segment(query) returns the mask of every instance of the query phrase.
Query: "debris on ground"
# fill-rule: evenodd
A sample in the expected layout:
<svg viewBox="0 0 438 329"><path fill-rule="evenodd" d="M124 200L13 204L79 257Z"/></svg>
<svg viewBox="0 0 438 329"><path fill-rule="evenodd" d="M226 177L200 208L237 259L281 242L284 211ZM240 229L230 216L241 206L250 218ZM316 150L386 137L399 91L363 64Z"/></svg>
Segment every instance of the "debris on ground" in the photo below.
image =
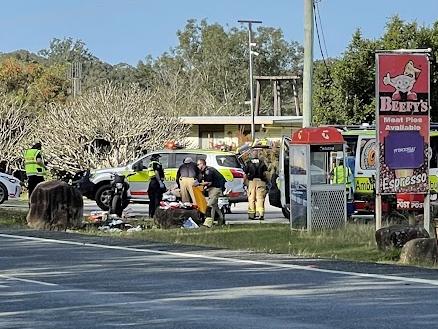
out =
<svg viewBox="0 0 438 329"><path fill-rule="evenodd" d="M191 229L195 229L199 228L199 224L198 226L194 220L190 217L184 221L182 226L180 227L182 228Z"/></svg>

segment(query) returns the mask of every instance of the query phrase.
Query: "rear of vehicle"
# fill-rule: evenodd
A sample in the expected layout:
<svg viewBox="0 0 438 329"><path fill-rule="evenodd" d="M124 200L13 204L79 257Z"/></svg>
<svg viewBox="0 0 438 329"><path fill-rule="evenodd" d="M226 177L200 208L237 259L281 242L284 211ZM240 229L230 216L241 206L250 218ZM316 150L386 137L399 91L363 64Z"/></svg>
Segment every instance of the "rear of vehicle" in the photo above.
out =
<svg viewBox="0 0 438 329"><path fill-rule="evenodd" d="M208 165L212 166L219 170L226 180L225 188L230 202L232 203L243 202L247 202L247 196L246 191L244 188L244 172L238 159L236 155L232 153L228 152L222 152L220 153L215 153L208 155L206 160Z"/></svg>
<svg viewBox="0 0 438 329"><path fill-rule="evenodd" d="M430 145L431 151L430 168L429 172L430 188L431 192L436 193L438 193L438 131L430 131Z"/></svg>
<svg viewBox="0 0 438 329"><path fill-rule="evenodd" d="M355 179L354 190L354 201L356 212L363 213L374 212L374 197L376 173L376 153L377 149L375 131L370 131L365 134L358 136L356 151L356 157L354 175Z"/></svg>
<svg viewBox="0 0 438 329"><path fill-rule="evenodd" d="M21 192L21 185L20 180L10 175L2 173L0 173L0 204L2 203L10 198L17 198L20 196Z"/></svg>

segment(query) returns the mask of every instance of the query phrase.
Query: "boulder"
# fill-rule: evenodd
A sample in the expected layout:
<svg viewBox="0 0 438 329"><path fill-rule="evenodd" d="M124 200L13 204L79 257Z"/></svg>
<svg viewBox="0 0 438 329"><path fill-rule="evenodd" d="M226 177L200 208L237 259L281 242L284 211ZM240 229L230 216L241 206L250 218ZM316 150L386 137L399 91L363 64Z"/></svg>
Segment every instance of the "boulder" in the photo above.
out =
<svg viewBox="0 0 438 329"><path fill-rule="evenodd" d="M49 181L38 184L31 195L27 220L28 226L35 229L64 230L68 228L81 227L83 218L83 200L82 195L79 190L62 181Z"/></svg>
<svg viewBox="0 0 438 329"><path fill-rule="evenodd" d="M400 258L400 262L404 264L415 264L422 263L435 264L438 259L438 249L437 240L434 238L418 238L409 241L404 245L401 251Z"/></svg>
<svg viewBox="0 0 438 329"><path fill-rule="evenodd" d="M199 212L195 209L189 209L175 208L163 209L159 208L155 210L154 219L154 223L160 228L166 229L175 228L180 228L183 224L184 221L190 217L199 225L202 224L202 220L200 219Z"/></svg>
<svg viewBox="0 0 438 329"><path fill-rule="evenodd" d="M424 228L416 226L410 225L394 225L386 227L380 229L375 232L375 237L377 245L380 250L385 250L389 249L393 247L397 248L401 248L409 241L413 239L420 238L429 238L429 234Z"/></svg>

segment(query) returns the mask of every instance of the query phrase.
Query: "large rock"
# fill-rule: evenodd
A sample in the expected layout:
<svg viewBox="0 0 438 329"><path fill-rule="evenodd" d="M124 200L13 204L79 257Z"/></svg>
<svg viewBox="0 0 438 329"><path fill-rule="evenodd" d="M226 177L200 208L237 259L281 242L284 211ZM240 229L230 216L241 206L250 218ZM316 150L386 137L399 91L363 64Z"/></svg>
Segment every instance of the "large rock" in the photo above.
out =
<svg viewBox="0 0 438 329"><path fill-rule="evenodd" d="M27 217L28 226L35 229L62 230L69 228L81 227L83 218L83 200L80 191L64 182L60 181L49 181L38 184L31 196L30 203L30 208Z"/></svg>
<svg viewBox="0 0 438 329"><path fill-rule="evenodd" d="M183 209L179 208L171 209L163 209L159 208L155 210L154 219L154 223L159 227L165 229L176 228L180 228L183 224L184 221L190 217L195 221L198 225L202 223L198 211L194 209Z"/></svg>
<svg viewBox="0 0 438 329"><path fill-rule="evenodd" d="M424 228L411 225L393 225L386 227L382 228L376 231L375 236L376 241L377 245L380 250L385 250L389 249L393 247L397 248L401 248L409 241L413 239L420 238L429 238L429 234Z"/></svg>
<svg viewBox="0 0 438 329"><path fill-rule="evenodd" d="M408 241L403 247L401 251L400 258L400 262L406 264L415 264L422 263L435 264L438 259L438 249L437 240L434 238L419 238Z"/></svg>

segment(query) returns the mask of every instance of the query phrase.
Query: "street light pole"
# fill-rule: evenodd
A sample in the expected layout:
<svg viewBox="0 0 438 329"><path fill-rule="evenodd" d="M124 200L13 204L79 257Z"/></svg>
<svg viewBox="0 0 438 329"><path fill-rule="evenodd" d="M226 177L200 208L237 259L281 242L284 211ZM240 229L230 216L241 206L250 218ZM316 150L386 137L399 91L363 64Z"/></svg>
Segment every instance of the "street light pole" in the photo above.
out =
<svg viewBox="0 0 438 329"><path fill-rule="evenodd" d="M250 90L250 98L251 120L251 138L253 143L255 139L255 123L254 102L253 78L253 69L252 56L255 52L252 51L252 46L256 45L252 43L252 24L261 24L262 22L263 21L251 20L238 20L239 23L247 23L248 25L248 31L249 61L249 68Z"/></svg>
<svg viewBox="0 0 438 329"><path fill-rule="evenodd" d="M313 71L313 36L314 32L313 9L313 0L304 0L304 57L303 80L303 127L312 127L312 97L313 89L312 91Z"/></svg>

